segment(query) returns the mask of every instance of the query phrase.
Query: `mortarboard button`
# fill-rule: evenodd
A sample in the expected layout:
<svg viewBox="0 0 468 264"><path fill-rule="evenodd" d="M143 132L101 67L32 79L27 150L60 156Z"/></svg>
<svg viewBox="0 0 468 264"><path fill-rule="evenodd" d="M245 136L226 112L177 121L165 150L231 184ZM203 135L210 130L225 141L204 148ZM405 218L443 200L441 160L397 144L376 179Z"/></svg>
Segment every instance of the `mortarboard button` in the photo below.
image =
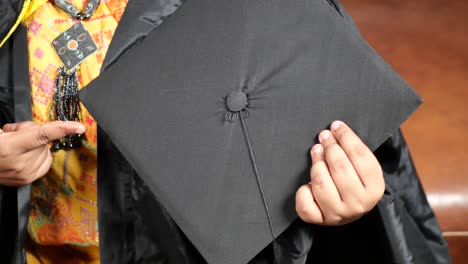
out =
<svg viewBox="0 0 468 264"><path fill-rule="evenodd" d="M232 91L228 96L226 100L227 107L230 111L235 112L237 112L243 110L247 105L247 96L244 92L240 91Z"/></svg>

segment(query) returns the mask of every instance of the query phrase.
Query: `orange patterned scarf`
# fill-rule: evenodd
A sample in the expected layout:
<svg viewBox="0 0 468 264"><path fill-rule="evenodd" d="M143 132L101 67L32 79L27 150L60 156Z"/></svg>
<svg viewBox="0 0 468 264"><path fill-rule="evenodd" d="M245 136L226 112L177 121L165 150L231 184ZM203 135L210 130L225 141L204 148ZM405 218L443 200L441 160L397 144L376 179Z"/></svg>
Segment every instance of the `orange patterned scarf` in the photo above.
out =
<svg viewBox="0 0 468 264"><path fill-rule="evenodd" d="M32 194L32 201L28 226L28 232L34 243L45 245L74 245L85 246L90 245L97 246L99 242L97 214L97 126L95 120L82 105L82 120L87 128L84 145L79 149L68 151L61 150L53 154L53 164L47 175L33 183ZM35 0L44 2L34 13L23 21L27 27L29 62L29 69L32 100L33 120L40 123L49 122L48 113L55 87L55 79L61 62L51 44L53 39L77 21L54 5L51 1L41 0ZM83 23L93 38L99 50L89 57L82 63L78 75L81 88L85 86L99 75L104 58L118 23L126 6L128 0L102 0L94 15ZM82 10L88 0L68 0Z"/></svg>

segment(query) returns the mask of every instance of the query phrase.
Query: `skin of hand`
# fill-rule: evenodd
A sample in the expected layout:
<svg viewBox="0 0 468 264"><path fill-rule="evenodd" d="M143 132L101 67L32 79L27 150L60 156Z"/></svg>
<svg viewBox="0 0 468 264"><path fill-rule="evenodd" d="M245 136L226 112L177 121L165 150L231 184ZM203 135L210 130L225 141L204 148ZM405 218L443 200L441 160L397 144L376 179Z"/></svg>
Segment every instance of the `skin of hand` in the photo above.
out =
<svg viewBox="0 0 468 264"><path fill-rule="evenodd" d="M15 186L19 186L29 184L46 174L50 168L52 161L52 156L48 144L67 135L77 134L81 134L85 132L85 128L83 124L76 122L57 121L46 123L41 125L30 121L7 124L0 130L0 185Z"/></svg>
<svg viewBox="0 0 468 264"><path fill-rule="evenodd" d="M323 130L319 135L319 144L314 145L311 149L312 164L310 172L311 182L300 187L296 193L296 211L301 219L307 223L330 226L344 225L356 220L374 208L383 195L385 186L382 168L372 152L351 129L348 125L341 121L336 121L331 124L330 130Z"/></svg>

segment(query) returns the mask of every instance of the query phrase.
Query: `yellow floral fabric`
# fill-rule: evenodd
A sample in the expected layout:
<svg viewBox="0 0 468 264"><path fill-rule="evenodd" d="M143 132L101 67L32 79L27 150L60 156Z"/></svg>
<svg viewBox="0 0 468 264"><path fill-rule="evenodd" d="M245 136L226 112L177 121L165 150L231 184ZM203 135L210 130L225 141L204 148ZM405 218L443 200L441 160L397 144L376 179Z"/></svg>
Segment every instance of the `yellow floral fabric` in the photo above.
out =
<svg viewBox="0 0 468 264"><path fill-rule="evenodd" d="M82 106L81 118L87 129L84 143L81 148L69 151L61 150L53 153L53 164L47 175L33 183L32 192L32 201L28 226L28 232L33 242L42 245L98 246L99 242L97 211L97 124L87 110ZM44 3L23 21L27 28L29 67L32 101L33 121L40 123L49 122L48 114L55 88L55 78L62 63L52 46L52 40L78 22L68 14L61 10L50 1L41 0L34 0L36 6L40 1ZM99 75L104 58L116 28L126 6L128 0L102 0L94 15L83 23L97 45L98 50L81 64L78 74L80 88L84 87ZM87 0L68 0L82 11Z"/></svg>

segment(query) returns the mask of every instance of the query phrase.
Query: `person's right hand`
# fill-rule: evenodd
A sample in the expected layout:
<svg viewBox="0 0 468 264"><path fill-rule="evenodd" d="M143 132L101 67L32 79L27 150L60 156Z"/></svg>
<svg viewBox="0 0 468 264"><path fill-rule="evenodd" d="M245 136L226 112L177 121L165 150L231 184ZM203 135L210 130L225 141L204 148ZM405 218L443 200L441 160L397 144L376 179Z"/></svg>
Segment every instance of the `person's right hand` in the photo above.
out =
<svg viewBox="0 0 468 264"><path fill-rule="evenodd" d="M83 124L76 122L55 121L41 125L33 122L27 121L27 122L7 124L0 130L0 185L19 186L29 184L46 174L50 168L52 161L52 156L48 144L52 142L68 135L81 134L85 132L85 128Z"/></svg>

